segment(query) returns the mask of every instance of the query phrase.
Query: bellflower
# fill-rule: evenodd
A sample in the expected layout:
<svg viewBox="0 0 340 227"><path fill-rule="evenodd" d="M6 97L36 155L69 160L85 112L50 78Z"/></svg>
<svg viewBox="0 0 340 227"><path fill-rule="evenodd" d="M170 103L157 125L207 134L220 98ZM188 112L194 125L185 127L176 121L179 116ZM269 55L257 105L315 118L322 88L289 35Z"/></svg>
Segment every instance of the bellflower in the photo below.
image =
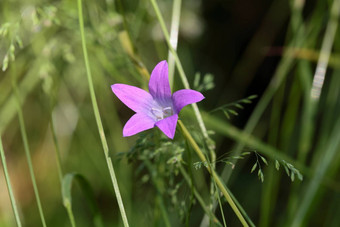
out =
<svg viewBox="0 0 340 227"><path fill-rule="evenodd" d="M171 139L173 139L175 132L179 113L184 106L201 101L205 98L200 92L189 89L185 89L179 90L171 94L168 76L168 65L166 61L160 61L153 70L149 82L149 92L133 86L122 84L113 84L111 87L114 94L128 107L136 113L128 120L123 129L123 136L125 137L134 135L140 132L157 126L163 133Z"/></svg>

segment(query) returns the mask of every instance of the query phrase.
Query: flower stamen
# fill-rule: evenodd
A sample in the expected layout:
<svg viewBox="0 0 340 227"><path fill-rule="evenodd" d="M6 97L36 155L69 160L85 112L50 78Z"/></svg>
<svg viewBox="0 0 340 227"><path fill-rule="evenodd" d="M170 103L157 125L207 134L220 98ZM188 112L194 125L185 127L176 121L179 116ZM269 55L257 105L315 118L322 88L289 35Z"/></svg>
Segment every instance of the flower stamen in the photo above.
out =
<svg viewBox="0 0 340 227"><path fill-rule="evenodd" d="M161 120L168 117L173 115L173 111L172 107L166 107L154 108L155 107L151 108L151 113L155 116L157 120Z"/></svg>

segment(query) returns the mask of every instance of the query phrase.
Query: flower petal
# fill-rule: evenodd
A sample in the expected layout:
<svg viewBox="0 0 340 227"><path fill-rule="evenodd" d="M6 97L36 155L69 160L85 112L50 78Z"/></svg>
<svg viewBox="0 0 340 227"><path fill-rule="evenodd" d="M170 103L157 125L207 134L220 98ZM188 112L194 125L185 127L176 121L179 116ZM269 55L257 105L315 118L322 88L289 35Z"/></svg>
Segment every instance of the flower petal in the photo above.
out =
<svg viewBox="0 0 340 227"><path fill-rule="evenodd" d="M194 90L188 89L183 89L175 92L172 97L174 105L175 113L178 114L184 106L201 101L202 100L205 98L200 92Z"/></svg>
<svg viewBox="0 0 340 227"><path fill-rule="evenodd" d="M136 112L144 112L144 113L150 110L154 101L151 95L146 91L136 87L128 85L122 84L112 84L111 88L113 92L125 105L131 109Z"/></svg>
<svg viewBox="0 0 340 227"><path fill-rule="evenodd" d="M171 91L169 83L168 72L168 65L166 61L164 60L157 64L153 70L149 81L149 91L152 96L159 101L165 101L171 98Z"/></svg>
<svg viewBox="0 0 340 227"><path fill-rule="evenodd" d="M140 132L154 127L155 123L155 122L153 119L146 115L142 113L136 113L128 120L123 129L123 136L125 137L134 135Z"/></svg>
<svg viewBox="0 0 340 227"><path fill-rule="evenodd" d="M157 122L156 123L155 125L167 136L171 139L175 138L174 137L175 132L178 118L178 115L176 114L169 117L163 119Z"/></svg>

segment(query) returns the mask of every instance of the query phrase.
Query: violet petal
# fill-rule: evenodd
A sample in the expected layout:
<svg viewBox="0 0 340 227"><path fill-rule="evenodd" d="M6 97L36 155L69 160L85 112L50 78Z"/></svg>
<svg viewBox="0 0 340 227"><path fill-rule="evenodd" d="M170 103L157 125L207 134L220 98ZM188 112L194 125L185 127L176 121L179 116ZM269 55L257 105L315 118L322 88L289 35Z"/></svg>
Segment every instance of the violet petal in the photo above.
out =
<svg viewBox="0 0 340 227"><path fill-rule="evenodd" d="M169 117L163 119L157 122L156 123L155 125L167 136L171 139L173 139L175 134L176 127L178 118L178 115L176 114Z"/></svg>
<svg viewBox="0 0 340 227"><path fill-rule="evenodd" d="M123 129L123 136L125 137L134 135L140 132L154 127L155 123L155 122L153 119L146 115L142 113L136 113L128 120Z"/></svg>
<svg viewBox="0 0 340 227"><path fill-rule="evenodd" d="M113 84L111 87L114 94L127 106L131 109L136 112L142 112L146 113L147 112L151 109L152 105L153 101L154 102L152 97L148 92L137 87L132 86L123 84Z"/></svg>
<svg viewBox="0 0 340 227"><path fill-rule="evenodd" d="M171 98L171 91L169 83L168 74L168 65L166 61L164 60L157 64L153 70L149 81L149 91L152 96L157 100L161 101L165 101Z"/></svg>
<svg viewBox="0 0 340 227"><path fill-rule="evenodd" d="M176 114L178 114L184 106L201 101L202 100L205 98L200 92L194 90L188 89L184 89L174 92L174 93L172 97Z"/></svg>

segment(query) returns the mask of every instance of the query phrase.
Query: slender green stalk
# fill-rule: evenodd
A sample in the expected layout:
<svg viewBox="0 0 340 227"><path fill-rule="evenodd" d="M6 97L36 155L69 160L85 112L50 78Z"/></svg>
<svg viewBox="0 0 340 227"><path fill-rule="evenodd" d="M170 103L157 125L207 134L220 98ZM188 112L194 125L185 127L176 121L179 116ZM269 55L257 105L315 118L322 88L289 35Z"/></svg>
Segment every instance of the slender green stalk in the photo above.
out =
<svg viewBox="0 0 340 227"><path fill-rule="evenodd" d="M193 191L194 195L207 215L208 215L214 224L218 224L219 226L223 226L222 225L219 221L215 215L208 207L205 203L203 199L200 195L198 191L193 187ZM187 183L190 187L192 185L192 181L189 176L187 172L185 170L181 164L180 166L180 171Z"/></svg>
<svg viewBox="0 0 340 227"><path fill-rule="evenodd" d="M5 176L7 188L9 193L10 198L16 222L18 227L20 227L22 226L17 208L15 199L11 184L10 178L7 167L5 155L3 148L1 136L0 137L0 151L1 159Z"/></svg>
<svg viewBox="0 0 340 227"><path fill-rule="evenodd" d="M243 226L249 226L248 224L241 213L231 197L229 193L226 189L226 187L221 180L214 170L209 166L211 165L207 165L206 167L208 171L212 176L218 187L219 188L229 204L239 219ZM179 120L178 123L181 129L183 134L192 147L195 151L203 163L208 163L206 158L202 151L201 151L199 147L186 128L183 123Z"/></svg>
<svg viewBox="0 0 340 227"><path fill-rule="evenodd" d="M224 227L228 227L227 226L225 218L223 209L221 201L219 194L219 191L215 181L213 181L215 187L217 192L218 192L217 194L217 198L220 209L221 214L224 226Z"/></svg>
<svg viewBox="0 0 340 227"><path fill-rule="evenodd" d="M328 63L331 54L331 50L333 45L338 24L338 20L340 12L340 1L338 0L334 0L333 3L331 10L331 17L329 21L328 22L325 34L323 40L319 58L316 69L314 77L313 82L311 93L311 97L315 100L319 100L324 81Z"/></svg>
<svg viewBox="0 0 340 227"><path fill-rule="evenodd" d="M78 0L78 10L79 24L81 35L82 45L84 58L89 86L90 94L96 121L104 153L113 185L120 211L123 221L125 227L129 227L128 221L124 207L118 184L111 158L109 156L109 151L101 119L96 99L94 87L88 57L85 37L83 17L82 8L82 0Z"/></svg>
<svg viewBox="0 0 340 227"><path fill-rule="evenodd" d="M176 52L178 40L179 24L180 20L181 6L182 0L174 0L173 3L172 17L170 35L170 42L172 46L172 47ZM175 60L170 50L169 49L168 57L169 79L170 86L172 89L173 85L174 76L175 66Z"/></svg>
<svg viewBox="0 0 340 227"><path fill-rule="evenodd" d="M55 148L56 160L58 173L59 179L61 184L62 183L63 175L61 160L61 158L59 146L58 140L56 134L55 129L52 112L52 108L50 105L50 127L52 135Z"/></svg>
<svg viewBox="0 0 340 227"><path fill-rule="evenodd" d="M156 0L150 0L156 14L162 30L163 34L168 45L169 50L174 58L180 77L185 88L186 89L190 89L189 83L186 76L179 58L176 51L171 42L171 40L167 29L163 18L159 8L156 2ZM208 134L200 112L196 103L193 103L192 105L196 119L197 119L200 129L206 142L209 153L210 154L211 164L212 170L213 168L214 170L215 166L216 155L214 150L214 146ZM214 197L213 198L214 192L214 186L212 181L210 185L211 201L212 201L211 205L211 209L213 209ZM178 13L179 15L179 11L178 9Z"/></svg>
<svg viewBox="0 0 340 227"><path fill-rule="evenodd" d="M309 109L309 116L311 122L315 117L317 105L318 104L325 77L329 60L331 54L331 50L333 45L338 25L338 20L340 12L340 0L334 0L331 10L331 17L328 22L326 30L324 36L321 49L320 54L314 76L312 87L310 92ZM305 162L307 156L310 149L311 143L306 143L302 146L298 155L298 161ZM308 130L303 136L307 137L306 141L309 142L313 136L314 128L312 128L312 124L308 123L306 126Z"/></svg>
<svg viewBox="0 0 340 227"><path fill-rule="evenodd" d="M65 206L70 220L71 224L72 227L76 227L75 219L73 213L71 206L72 205L69 205Z"/></svg>
<svg viewBox="0 0 340 227"><path fill-rule="evenodd" d="M41 203L39 193L33 168L29 146L27 136L23 114L21 107L19 90L18 92L16 82L15 75L11 75L12 77L12 82L13 90L15 94L16 98L17 111L18 115L21 134L23 140L25 153L27 160L30 175L36 199L41 220L43 226L46 227L46 223Z"/></svg>
<svg viewBox="0 0 340 227"><path fill-rule="evenodd" d="M154 185L157 191L156 200L158 202L161 213L163 217L165 226L167 227L171 227L170 221L165 207L163 197L162 199L162 194L163 194L160 186L158 182L159 182L157 178L156 180L156 171L152 166L151 162L147 159L145 159L144 162L150 173L151 178Z"/></svg>
<svg viewBox="0 0 340 227"><path fill-rule="evenodd" d="M305 220L307 215L312 206L310 205L314 202L317 193L320 188L321 183L323 179L327 176L327 170L332 166L331 164L334 158L339 150L340 142L340 120L338 119L335 125L329 140L331 142L327 144L326 148L322 150L323 152L323 156L319 162L320 164L315 169L315 173L313 177L307 186L305 191L299 203L299 207L295 213L293 221L288 225L295 227L306 226Z"/></svg>
<svg viewBox="0 0 340 227"><path fill-rule="evenodd" d="M50 102L50 127L52 135L55 148L56 160L57 167L59 179L61 187L62 187L63 177L63 173L62 169L61 158L58 140L56 135L53 118L52 111L52 106ZM76 227L75 220L71 206L65 206L71 223L72 227Z"/></svg>
<svg viewBox="0 0 340 227"><path fill-rule="evenodd" d="M174 57L177 68L179 72L179 74L185 89L190 89L189 83L186 76L179 58L175 50L172 46L170 41L170 37L163 18L159 8L156 2L156 0L150 0L156 14L162 30L170 51ZM201 130L205 139L209 138L207 131L200 113L196 103L195 103L193 104L192 105L193 109Z"/></svg>
<svg viewBox="0 0 340 227"><path fill-rule="evenodd" d="M274 177L275 166L272 164L266 168L265 173L268 177L264 183L261 198L260 226L265 227L269 226L272 219L272 214L273 210L272 208L275 203L276 199L276 194L277 184L279 181L280 177ZM274 97L273 100L271 111L270 124L268 136L268 143L272 145L273 147L277 147L279 135L280 127L280 119L282 119L281 115L283 107L284 94L285 88L285 81L282 85Z"/></svg>

